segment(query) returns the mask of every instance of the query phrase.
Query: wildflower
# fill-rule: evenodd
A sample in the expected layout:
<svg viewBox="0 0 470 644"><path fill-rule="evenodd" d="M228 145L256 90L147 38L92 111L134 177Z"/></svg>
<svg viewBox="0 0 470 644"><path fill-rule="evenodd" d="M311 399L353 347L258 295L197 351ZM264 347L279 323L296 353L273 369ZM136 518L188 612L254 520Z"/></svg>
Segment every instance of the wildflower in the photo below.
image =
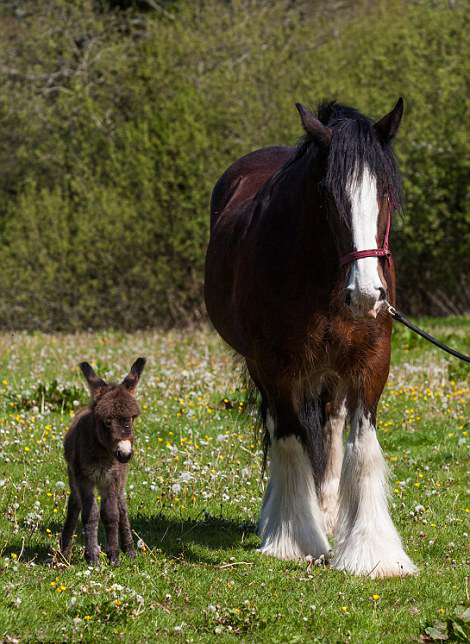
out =
<svg viewBox="0 0 470 644"><path fill-rule="evenodd" d="M373 594L375 595L372 595L372 598L374 602L377 602L380 598L381 597L377 594Z"/></svg>

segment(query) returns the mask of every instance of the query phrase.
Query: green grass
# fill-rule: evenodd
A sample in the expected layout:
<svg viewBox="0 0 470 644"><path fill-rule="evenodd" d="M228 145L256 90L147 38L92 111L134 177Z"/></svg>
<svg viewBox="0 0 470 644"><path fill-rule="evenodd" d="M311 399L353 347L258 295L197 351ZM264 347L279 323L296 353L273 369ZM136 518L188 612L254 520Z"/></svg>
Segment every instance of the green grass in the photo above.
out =
<svg viewBox="0 0 470 644"><path fill-rule="evenodd" d="M303 642L341 642L362 643L426 641L437 632L449 634L448 626L460 604L468 604L466 561L469 529L468 472L468 368L402 329L395 329L391 375L379 407L379 438L390 467L392 514L409 554L421 570L418 577L382 581L360 578L304 562L282 562L260 555L255 527L266 481L261 481L261 449L254 437L254 418L242 413L244 393L229 353L211 331L125 334L114 332L74 335L39 335L17 334L0 336L0 640L47 641ZM132 525L140 546L134 562L122 556L120 568L112 568L105 559L97 569L87 567L83 558L83 536L79 527L70 566L63 564L55 553L65 513L68 486L62 454L62 439L76 406L86 401L86 390L76 365L82 360L95 361L98 373L110 379L122 378L139 354L149 359L139 392L143 412L136 431L137 457L131 462L127 492ZM424 321L422 325L456 348L469 352L470 318Z"/></svg>

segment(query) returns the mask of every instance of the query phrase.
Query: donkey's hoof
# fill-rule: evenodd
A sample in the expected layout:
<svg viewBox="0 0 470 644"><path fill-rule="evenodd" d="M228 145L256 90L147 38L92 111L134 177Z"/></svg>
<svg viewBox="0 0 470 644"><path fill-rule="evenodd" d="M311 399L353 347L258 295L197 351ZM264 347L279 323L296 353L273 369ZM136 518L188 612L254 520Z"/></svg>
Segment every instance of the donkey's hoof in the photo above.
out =
<svg viewBox="0 0 470 644"><path fill-rule="evenodd" d="M119 567L120 565L119 555L110 555L108 554L109 563L113 566L115 567Z"/></svg>
<svg viewBox="0 0 470 644"><path fill-rule="evenodd" d="M135 559L136 557L136 553L135 549L131 548L125 551L126 556L132 559Z"/></svg>
<svg viewBox="0 0 470 644"><path fill-rule="evenodd" d="M94 566L98 566L100 562L100 560L99 556L93 555L85 555L85 560L88 565Z"/></svg>

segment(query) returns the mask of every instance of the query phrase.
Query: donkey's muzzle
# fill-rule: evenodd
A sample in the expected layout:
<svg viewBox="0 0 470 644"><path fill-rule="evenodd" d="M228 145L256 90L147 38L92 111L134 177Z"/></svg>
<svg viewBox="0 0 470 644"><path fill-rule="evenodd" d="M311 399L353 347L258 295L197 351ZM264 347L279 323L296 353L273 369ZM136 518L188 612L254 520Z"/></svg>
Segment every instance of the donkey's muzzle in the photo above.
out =
<svg viewBox="0 0 470 644"><path fill-rule="evenodd" d="M125 451L120 449L116 449L114 453L115 457L117 458L120 463L126 463L132 458L134 454L133 450L127 451Z"/></svg>

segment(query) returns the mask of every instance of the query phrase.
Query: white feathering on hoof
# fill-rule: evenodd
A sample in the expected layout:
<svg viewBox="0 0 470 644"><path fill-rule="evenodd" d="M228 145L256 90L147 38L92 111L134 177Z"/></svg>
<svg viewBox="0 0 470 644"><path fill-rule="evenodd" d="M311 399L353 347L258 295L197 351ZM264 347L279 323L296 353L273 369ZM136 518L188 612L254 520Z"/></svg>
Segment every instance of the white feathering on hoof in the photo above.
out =
<svg viewBox="0 0 470 644"><path fill-rule="evenodd" d="M341 476L338 518L336 528L336 541L333 567L345 570L353 574L374 577L389 577L416 574L418 570L404 551L400 537L389 515L387 496L386 467L374 427L360 409L354 417L350 436L346 445Z"/></svg>
<svg viewBox="0 0 470 644"><path fill-rule="evenodd" d="M318 559L321 555L328 555L329 545L324 532L324 519L318 503L312 469L307 453L296 436L291 435L286 438L272 440L270 453L271 475L261 512L259 524L259 531L262 537L261 552L282 559L295 559L304 558L308 555Z"/></svg>

